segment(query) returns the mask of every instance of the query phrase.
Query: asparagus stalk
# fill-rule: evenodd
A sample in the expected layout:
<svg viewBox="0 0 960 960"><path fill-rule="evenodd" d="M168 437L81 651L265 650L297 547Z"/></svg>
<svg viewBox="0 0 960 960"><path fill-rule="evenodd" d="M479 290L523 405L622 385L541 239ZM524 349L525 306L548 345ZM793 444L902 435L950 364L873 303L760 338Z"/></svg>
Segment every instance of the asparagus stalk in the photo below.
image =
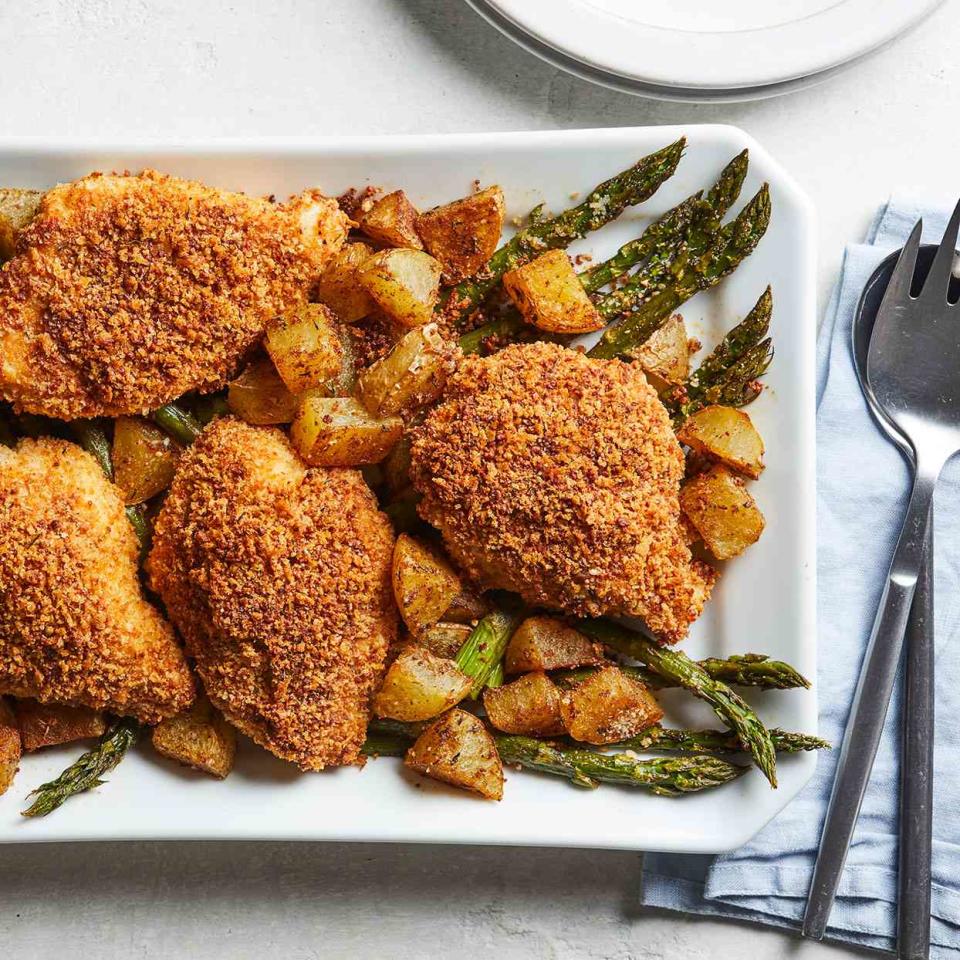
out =
<svg viewBox="0 0 960 960"><path fill-rule="evenodd" d="M677 418L682 420L703 407L715 403L737 406L743 406L755 397L758 391L755 382L768 367L773 355L771 340L767 338L772 312L772 293L769 285L744 320L731 330L691 376L683 389L677 411Z"/></svg>
<svg viewBox="0 0 960 960"><path fill-rule="evenodd" d="M782 661L772 660L765 655L749 653L721 658L709 658L696 662L712 679L729 684L767 689L810 688L810 682L792 666ZM677 686L676 680L661 675L643 667L620 665L622 671L654 690ZM563 671L554 675L554 679L562 685L580 682L595 672L598 668L589 667Z"/></svg>
<svg viewBox="0 0 960 960"><path fill-rule="evenodd" d="M650 751L675 751L680 753L722 755L746 752L745 746L736 734L720 730L694 730L665 728L657 724L630 738L612 745L618 749ZM830 743L812 735L788 732L775 728L769 731L776 752L789 754L830 748Z"/></svg>
<svg viewBox="0 0 960 960"><path fill-rule="evenodd" d="M510 638L519 622L519 616L498 609L482 618L466 640L457 655L455 661L460 670L475 680L469 695L475 699L488 684L497 667L501 662Z"/></svg>
<svg viewBox="0 0 960 960"><path fill-rule="evenodd" d="M361 748L361 754L368 757L377 757L381 756L402 757L411 745L411 740L409 736L394 734L372 732L368 731L366 738Z"/></svg>
<svg viewBox="0 0 960 960"><path fill-rule="evenodd" d="M111 444L104 429L96 420L78 420L71 424L72 431L81 447L93 456L107 478L112 482L114 478ZM143 505L127 505L125 509L126 516L134 529L140 549L142 558L148 547L150 536L149 522Z"/></svg>
<svg viewBox="0 0 960 960"><path fill-rule="evenodd" d="M748 769L711 756L640 759L622 754L603 754L587 750L562 748L534 738L508 735L495 735L494 740L502 760L538 771L565 777L578 786L593 788L600 782L612 783L642 788L661 796L674 797L724 784L742 775Z"/></svg>
<svg viewBox="0 0 960 960"><path fill-rule="evenodd" d="M643 302L619 324L608 328L588 355L601 358L627 357L647 340L673 312L696 293L716 285L752 253L769 225L771 209L768 185L764 185L736 218L721 228L703 251L693 247L688 261L681 264L676 274L656 293Z"/></svg>
<svg viewBox="0 0 960 960"><path fill-rule="evenodd" d="M115 720L101 737L96 747L85 753L56 779L43 784L28 795L37 798L21 815L28 817L46 816L71 797L104 783L102 776L114 768L136 742L140 728L139 722L131 718L120 718Z"/></svg>
<svg viewBox="0 0 960 960"><path fill-rule="evenodd" d="M776 756L771 736L753 709L726 684L711 677L709 673L680 651L661 646L651 639L606 620L579 621L579 628L617 652L642 662L651 670L690 691L695 696L710 704L717 716L735 732L742 743L748 747L754 761L772 785L776 787Z"/></svg>
<svg viewBox="0 0 960 960"><path fill-rule="evenodd" d="M674 172L685 148L685 137L640 161L633 166L596 187L581 203L557 216L529 223L496 251L484 267L474 276L455 286L442 297L437 309L451 325L455 326L486 299L506 272L528 262L547 250L566 247L572 242L616 219L625 208L647 200Z"/></svg>
<svg viewBox="0 0 960 960"><path fill-rule="evenodd" d="M151 415L154 422L177 441L184 445L191 445L201 433L203 428L196 418L186 410L176 404L171 402L155 410Z"/></svg>

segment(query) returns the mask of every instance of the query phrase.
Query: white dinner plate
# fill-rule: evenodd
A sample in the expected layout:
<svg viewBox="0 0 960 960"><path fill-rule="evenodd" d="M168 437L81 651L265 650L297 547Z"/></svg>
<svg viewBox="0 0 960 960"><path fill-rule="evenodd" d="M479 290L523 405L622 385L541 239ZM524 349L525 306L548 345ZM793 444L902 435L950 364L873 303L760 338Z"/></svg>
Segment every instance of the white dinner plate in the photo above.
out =
<svg viewBox="0 0 960 960"><path fill-rule="evenodd" d="M763 395L749 409L767 444L767 469L752 489L767 518L767 529L757 545L728 565L711 601L683 648L695 657L757 651L790 661L811 678L815 675L814 556L814 245L811 208L802 193L767 152L740 130L720 125L553 132L165 145L107 145L0 142L0 184L41 188L97 170L154 168L228 188L282 196L315 184L333 195L351 186L403 187L421 208L467 194L474 179L503 185L510 220L542 201L556 211L600 181L686 133L690 144L675 176L649 201L571 249L608 255L679 199L710 183L730 157L749 145L752 161L741 204L767 179L771 186L774 216L755 254L715 291L695 297L683 309L690 331L709 348L750 308L769 283L776 299L771 331L777 351ZM816 757L806 754L780 759L780 789L772 791L757 770L719 789L675 800L610 785L587 792L552 777L509 770L503 802L488 802L406 772L397 759L372 760L364 767L305 774L243 740L234 772L223 782L186 770L141 747L108 776L108 785L72 800L44 820L20 818L27 790L57 774L79 752L76 745L27 756L11 790L0 799L0 841L148 838L258 838L492 843L710 852L732 849L749 839L795 795L811 776ZM751 693L750 698L770 725L815 733L818 715L814 690ZM690 696L672 690L662 695L670 722L716 726L716 719Z"/></svg>
<svg viewBox="0 0 960 960"><path fill-rule="evenodd" d="M533 42L592 73L598 81L637 87L632 92L669 95L671 87L683 93L676 99L697 99L696 94L735 97L735 91L752 91L753 96L784 92L853 61L885 45L931 12L943 0L780 0L735 0L723 4L707 0L672 0L668 4L630 0L468 0L517 42L524 36Z"/></svg>

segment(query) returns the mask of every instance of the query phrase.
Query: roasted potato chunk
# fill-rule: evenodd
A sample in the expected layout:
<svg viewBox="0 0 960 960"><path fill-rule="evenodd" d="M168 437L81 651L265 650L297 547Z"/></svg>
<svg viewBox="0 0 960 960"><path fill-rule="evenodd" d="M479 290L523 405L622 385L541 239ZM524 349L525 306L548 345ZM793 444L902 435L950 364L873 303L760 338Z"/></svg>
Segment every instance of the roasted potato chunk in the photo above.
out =
<svg viewBox="0 0 960 960"><path fill-rule="evenodd" d="M763 441L746 412L731 407L712 405L693 413L684 423L678 433L678 439L697 453L721 462L735 471L754 479L759 478L764 466L762 459L764 451Z"/></svg>
<svg viewBox="0 0 960 960"><path fill-rule="evenodd" d="M442 265L444 283L452 284L477 273L495 251L499 242L505 215L504 194L499 186L492 186L465 198L434 208L420 215L418 222L418 231L425 247Z"/></svg>
<svg viewBox="0 0 960 960"><path fill-rule="evenodd" d="M430 322L433 316L433 308L438 298L441 273L440 264L431 256L421 251L408 249L388 249L376 253L365 262L360 273L360 282L376 303L392 320L405 327L412 328Z"/></svg>
<svg viewBox="0 0 960 960"><path fill-rule="evenodd" d="M228 385L227 403L231 411L247 423L255 425L272 425L292 422L297 411L298 400L286 387L272 361L266 358L261 358L250 363L242 373Z"/></svg>
<svg viewBox="0 0 960 960"><path fill-rule="evenodd" d="M487 799L501 800L503 791L503 767L492 737L477 717L461 709L454 709L445 714L429 726L408 750L404 760L406 766L424 775L477 793Z"/></svg>
<svg viewBox="0 0 960 960"><path fill-rule="evenodd" d="M490 605L486 600L468 587L464 587L461 591L451 602L444 614L444 620L460 624L473 624L487 614L490 610Z"/></svg>
<svg viewBox="0 0 960 960"><path fill-rule="evenodd" d="M484 706L491 724L498 729L510 734L540 736L554 736L564 733L566 729L560 711L562 694L555 684L541 671L524 674L518 679L501 687L485 689L483 696Z"/></svg>
<svg viewBox="0 0 960 960"><path fill-rule="evenodd" d="M38 211L43 195L40 191L11 188L0 188L0 262L8 260L14 255L17 236L24 227L28 225Z"/></svg>
<svg viewBox="0 0 960 960"><path fill-rule="evenodd" d="M472 632L472 627L467 624L448 622L437 622L416 635L415 642L438 656L450 659L454 659Z"/></svg>
<svg viewBox="0 0 960 960"><path fill-rule="evenodd" d="M341 322L347 324L355 323L369 315L374 310L374 303L366 289L361 285L359 277L361 267L373 253L372 248L365 243L348 243L332 259L319 280L317 293L320 301L330 308Z"/></svg>
<svg viewBox="0 0 960 960"><path fill-rule="evenodd" d="M127 505L139 504L149 499L167 488L173 479L180 452L179 446L163 431L143 418L135 417L119 417L115 423L112 453L114 472L114 481L121 491Z"/></svg>
<svg viewBox="0 0 960 960"><path fill-rule="evenodd" d="M330 397L308 392L301 399L291 430L291 441L303 460L311 466L359 466L381 462L403 434L403 422L399 417L375 418L370 416L362 404L352 398Z"/></svg>
<svg viewBox="0 0 960 960"><path fill-rule="evenodd" d="M561 250L551 250L534 260L503 275L503 285L526 321L537 328L554 333L569 334L585 333L601 329L606 324L584 289L566 253Z"/></svg>
<svg viewBox="0 0 960 960"><path fill-rule="evenodd" d="M357 396L372 415L381 417L409 411L430 403L439 396L455 363L455 351L440 335L438 325L432 322L407 332L389 353L361 373L357 382Z"/></svg>
<svg viewBox="0 0 960 960"><path fill-rule="evenodd" d="M631 355L640 365L652 386L660 393L685 382L690 372L690 357L689 340L683 319L680 315L673 315L639 347Z"/></svg>
<svg viewBox="0 0 960 960"><path fill-rule="evenodd" d="M232 770L236 749L236 731L210 703L205 695L200 695L189 710L173 717L163 720L152 729L151 737L153 746L161 755L223 780Z"/></svg>
<svg viewBox="0 0 960 960"><path fill-rule="evenodd" d="M758 540L765 526L765 520L754 499L746 488L743 480L722 464L717 464L708 471L700 474L687 481L680 489L680 504L684 513L699 533L710 552L719 560L732 559Z"/></svg>
<svg viewBox="0 0 960 960"><path fill-rule="evenodd" d="M12 708L6 698L0 696L0 795L4 794L12 783L19 766L21 755L21 737L18 724Z"/></svg>
<svg viewBox="0 0 960 960"><path fill-rule="evenodd" d="M402 190L398 190L381 197L360 219L360 229L378 243L389 247L422 250L423 244L417 230L418 212Z"/></svg>
<svg viewBox="0 0 960 960"><path fill-rule="evenodd" d="M300 394L310 389L320 387L338 376L343 366L343 344L333 313L324 304L308 303L299 306L274 320L266 329L265 347L284 383L292 394Z"/></svg>
<svg viewBox="0 0 960 960"><path fill-rule="evenodd" d="M578 631L570 627L561 620L547 616L533 616L525 619L511 637L505 655L504 667L506 673L511 674L599 665L606 662L602 654L602 648Z"/></svg>
<svg viewBox="0 0 960 960"><path fill-rule="evenodd" d="M106 731L106 723L103 714L90 708L57 704L44 704L32 699L16 700L15 709L23 750L29 752L78 740L99 737Z"/></svg>
<svg viewBox="0 0 960 960"><path fill-rule="evenodd" d="M373 702L373 711L376 716L410 722L432 719L460 702L471 690L472 679L458 669L453 661L436 655L421 647L409 646L402 650L387 670L383 683Z"/></svg>
<svg viewBox="0 0 960 960"><path fill-rule="evenodd" d="M583 742L599 745L614 743L629 738L662 719L663 711L649 690L640 682L626 675L613 665L598 671L562 696L560 710L565 728L572 738Z"/></svg>
<svg viewBox="0 0 960 960"><path fill-rule="evenodd" d="M416 635L439 621L461 589L461 581L448 562L435 548L406 534L401 534L397 539L394 550L392 564L392 580L394 595L400 614L411 633Z"/></svg>

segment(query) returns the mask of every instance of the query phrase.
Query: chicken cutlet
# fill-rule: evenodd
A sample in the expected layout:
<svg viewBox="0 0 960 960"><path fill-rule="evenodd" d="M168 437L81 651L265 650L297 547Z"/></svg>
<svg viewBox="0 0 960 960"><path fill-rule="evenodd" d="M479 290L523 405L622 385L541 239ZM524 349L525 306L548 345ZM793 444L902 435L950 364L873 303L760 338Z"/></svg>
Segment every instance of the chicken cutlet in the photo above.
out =
<svg viewBox="0 0 960 960"><path fill-rule="evenodd" d="M172 628L143 596L138 576L139 547L120 495L93 458L76 445L56 439L22 440L14 451L0 446L0 694L108 711L152 723L186 709L194 699L194 681Z"/></svg>
<svg viewBox="0 0 960 960"><path fill-rule="evenodd" d="M14 257L0 270L0 394L23 410L62 419L144 413L190 390L210 391L223 386L258 340L269 318L306 299L326 263L344 242L350 222L334 201L310 190L281 205L147 170L138 175L92 175L46 192L35 217L17 237Z"/></svg>
<svg viewBox="0 0 960 960"><path fill-rule="evenodd" d="M487 358L468 358L449 381L440 403L412 433L411 477L422 498L419 509L423 518L440 530L447 548L468 575L485 587L517 591L527 603L581 616L620 615L640 618L664 642L676 642L686 635L689 624L699 616L715 577L711 567L693 559L682 531L678 494L685 462L666 411L640 369L623 361L598 361L553 343L513 345Z"/></svg>
<svg viewBox="0 0 960 960"><path fill-rule="evenodd" d="M210 699L231 723L273 753L310 771L357 761L368 723L370 698L381 680L389 645L395 639L397 619L389 584L394 534L358 470L305 468L280 430L251 426L229 417L213 422L183 457L156 524L154 542L147 564L151 583L186 642Z"/></svg>

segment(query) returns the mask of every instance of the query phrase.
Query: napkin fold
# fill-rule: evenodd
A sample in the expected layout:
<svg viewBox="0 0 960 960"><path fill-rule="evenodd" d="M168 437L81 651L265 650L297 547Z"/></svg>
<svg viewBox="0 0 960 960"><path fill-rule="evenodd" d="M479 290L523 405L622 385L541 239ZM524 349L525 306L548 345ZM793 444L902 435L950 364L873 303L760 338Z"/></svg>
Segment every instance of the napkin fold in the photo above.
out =
<svg viewBox="0 0 960 960"><path fill-rule="evenodd" d="M866 280L885 256L903 244L919 216L924 220L923 242L939 243L949 212L947 208L927 207L895 198L879 211L864 243L847 247L840 278L818 339L817 455L818 621L820 735L840 745L865 646L907 502L910 474L898 451L876 428L858 386L850 345L853 314ZM821 753L812 782L755 838L734 853L716 857L652 854L645 856L643 902L654 907L799 929L839 751ZM935 497L935 612L937 680L931 957L956 959L960 944L960 656L956 646L960 625L960 457L945 470ZM828 929L828 938L883 950L895 947L900 736L900 691L896 691Z"/></svg>

